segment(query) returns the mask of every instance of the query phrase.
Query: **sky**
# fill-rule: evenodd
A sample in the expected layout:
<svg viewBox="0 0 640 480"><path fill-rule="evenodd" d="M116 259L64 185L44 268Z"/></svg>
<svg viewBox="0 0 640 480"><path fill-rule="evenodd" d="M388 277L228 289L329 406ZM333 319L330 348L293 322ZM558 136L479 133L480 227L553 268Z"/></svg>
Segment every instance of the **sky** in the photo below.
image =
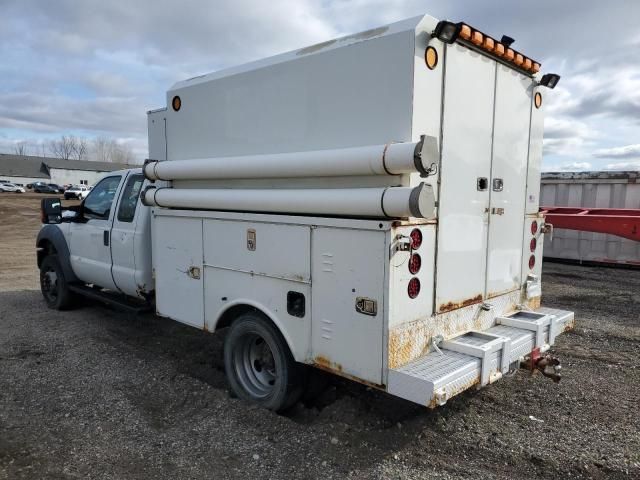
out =
<svg viewBox="0 0 640 480"><path fill-rule="evenodd" d="M131 147L139 162L147 156L146 110L165 106L165 92L174 82L426 13L440 19L464 21L497 39L504 33L516 39L515 48L542 63L542 71L558 73L562 77L558 86L545 96L544 171L571 170L640 169L640 2L617 0L602 1L588 0L470 0L466 1L360 0L132 0L0 0L0 152L13 153L18 142L28 142L30 155L42 155L42 146L61 135L107 136Z"/></svg>

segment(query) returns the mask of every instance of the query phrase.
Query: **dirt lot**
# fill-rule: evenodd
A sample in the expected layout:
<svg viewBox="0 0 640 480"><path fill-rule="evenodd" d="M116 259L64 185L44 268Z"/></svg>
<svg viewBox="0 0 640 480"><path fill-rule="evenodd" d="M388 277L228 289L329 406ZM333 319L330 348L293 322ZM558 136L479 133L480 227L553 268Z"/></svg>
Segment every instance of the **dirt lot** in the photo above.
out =
<svg viewBox="0 0 640 480"><path fill-rule="evenodd" d="M558 386L544 378L520 373L482 390L465 393L434 412L347 381L332 379L328 387L283 416L261 410L230 397L223 373L220 334L211 335L153 316L131 317L103 307L86 305L66 313L47 310L38 292L33 243L38 226L37 195L0 197L0 478L316 478L640 478L640 299L640 271L546 264L544 268L544 304L576 310L577 330L561 337L555 351L564 361L564 378Z"/></svg>

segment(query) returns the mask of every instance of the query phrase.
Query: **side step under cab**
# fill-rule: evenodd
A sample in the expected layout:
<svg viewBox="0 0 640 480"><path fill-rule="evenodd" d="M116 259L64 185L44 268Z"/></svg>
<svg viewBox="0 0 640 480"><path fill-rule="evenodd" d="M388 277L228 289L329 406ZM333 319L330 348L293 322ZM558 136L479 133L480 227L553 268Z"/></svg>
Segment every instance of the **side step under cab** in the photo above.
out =
<svg viewBox="0 0 640 480"><path fill-rule="evenodd" d="M534 311L517 311L506 316L496 317L496 325L484 331L471 331L449 340L440 343L439 348L423 357L399 368L390 370L388 378L388 392L408 400L431 407L445 404L449 399L474 385L481 387L494 382L513 369L518 367L530 353L536 350L543 353L554 343L555 337L573 324L574 312L545 308Z"/></svg>
<svg viewBox="0 0 640 480"><path fill-rule="evenodd" d="M73 284L69 284L68 287L71 292L114 307L132 314L138 314L153 311L153 304L149 302L139 301L123 295L112 292L101 290L84 285Z"/></svg>

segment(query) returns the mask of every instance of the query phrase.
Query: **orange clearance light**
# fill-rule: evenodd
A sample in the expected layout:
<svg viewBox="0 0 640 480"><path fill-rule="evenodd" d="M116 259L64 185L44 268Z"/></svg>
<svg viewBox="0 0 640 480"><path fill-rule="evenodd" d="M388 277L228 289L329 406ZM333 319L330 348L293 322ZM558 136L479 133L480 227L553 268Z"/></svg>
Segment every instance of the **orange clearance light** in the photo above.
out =
<svg viewBox="0 0 640 480"><path fill-rule="evenodd" d="M459 37L465 40L470 40L471 36L471 28L467 25L463 24L461 27L460 34L459 32Z"/></svg>
<svg viewBox="0 0 640 480"><path fill-rule="evenodd" d="M540 64L536 62L534 62L532 68L533 73L535 73L539 72L540 68Z"/></svg>
<svg viewBox="0 0 640 480"><path fill-rule="evenodd" d="M438 60L438 55L436 49L432 46L430 46L426 49L425 54L425 60L427 67L431 70L432 70L437 66Z"/></svg>
<svg viewBox="0 0 640 480"><path fill-rule="evenodd" d="M475 31L474 31L471 38L471 42L474 44L479 46L480 45L483 43L483 36L481 32Z"/></svg>
<svg viewBox="0 0 640 480"><path fill-rule="evenodd" d="M484 48L491 51L493 50L495 46L495 42L492 38L488 37L485 37L483 45Z"/></svg>
<svg viewBox="0 0 640 480"><path fill-rule="evenodd" d="M172 107L174 110L175 111L179 111L181 107L181 98L178 96L174 96L172 100Z"/></svg>
<svg viewBox="0 0 640 480"><path fill-rule="evenodd" d="M528 58L525 58L524 62L523 67L525 70L531 70L532 66L532 60Z"/></svg>
<svg viewBox="0 0 640 480"><path fill-rule="evenodd" d="M534 98L534 104L536 108L540 108L542 104L542 96L540 92L536 92ZM532 234L535 234L533 224L532 225L531 230L532 228ZM537 223L536 225L536 232L537 230Z"/></svg>
<svg viewBox="0 0 640 480"><path fill-rule="evenodd" d="M507 48L504 56L506 60L511 61L514 59L515 53L513 49Z"/></svg>
<svg viewBox="0 0 640 480"><path fill-rule="evenodd" d="M524 63L524 59L523 55L518 53L515 57L514 63L519 66L523 64Z"/></svg>
<svg viewBox="0 0 640 480"><path fill-rule="evenodd" d="M498 56L504 56L505 52L505 47L504 45L500 43L496 43L494 50L494 53Z"/></svg>

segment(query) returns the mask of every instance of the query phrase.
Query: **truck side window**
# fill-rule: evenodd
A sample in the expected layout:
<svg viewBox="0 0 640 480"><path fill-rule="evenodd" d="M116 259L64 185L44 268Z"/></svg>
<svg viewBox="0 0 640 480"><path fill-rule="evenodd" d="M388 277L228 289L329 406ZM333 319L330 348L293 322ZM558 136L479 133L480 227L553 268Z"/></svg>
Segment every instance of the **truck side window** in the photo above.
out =
<svg viewBox="0 0 640 480"><path fill-rule="evenodd" d="M129 177L120 201L120 207L119 205L117 220L123 222L131 222L133 221L142 185L144 181L143 175L137 174Z"/></svg>
<svg viewBox="0 0 640 480"><path fill-rule="evenodd" d="M98 183L84 201L84 214L86 218L93 219L100 219L105 220L109 218L116 191L122 176L111 176L105 178Z"/></svg>

